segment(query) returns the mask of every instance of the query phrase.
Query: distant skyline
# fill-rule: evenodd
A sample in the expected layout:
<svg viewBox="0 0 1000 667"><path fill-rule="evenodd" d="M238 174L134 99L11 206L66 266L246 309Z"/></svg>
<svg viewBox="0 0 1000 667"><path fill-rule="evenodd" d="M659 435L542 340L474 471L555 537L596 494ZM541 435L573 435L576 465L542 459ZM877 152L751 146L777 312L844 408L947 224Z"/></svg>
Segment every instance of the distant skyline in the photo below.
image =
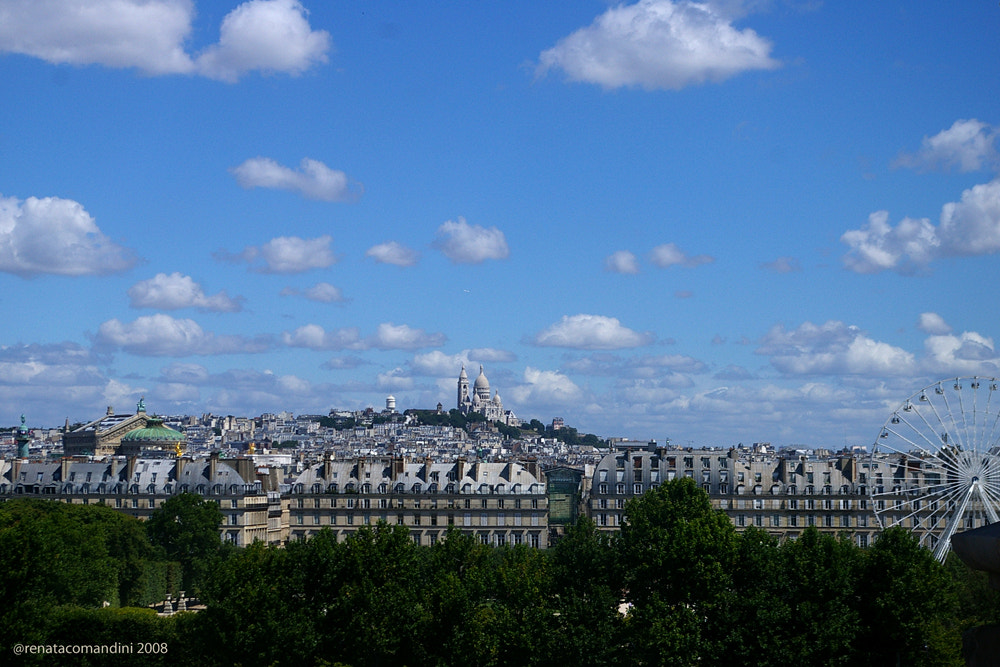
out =
<svg viewBox="0 0 1000 667"><path fill-rule="evenodd" d="M154 413L241 415L381 407L392 393L400 410L454 405L458 370L482 366L506 406L523 419L560 417L583 432L705 446L755 442L832 448L870 444L893 409L918 389L945 376L1000 376L998 285L1000 281L1000 114L1000 7L995 3L835 3L797 0L541 4L533 2L452 3L144 0L0 0L0 86L5 100L0 125L0 424L46 426L93 419L107 408L130 411L141 395Z"/></svg>

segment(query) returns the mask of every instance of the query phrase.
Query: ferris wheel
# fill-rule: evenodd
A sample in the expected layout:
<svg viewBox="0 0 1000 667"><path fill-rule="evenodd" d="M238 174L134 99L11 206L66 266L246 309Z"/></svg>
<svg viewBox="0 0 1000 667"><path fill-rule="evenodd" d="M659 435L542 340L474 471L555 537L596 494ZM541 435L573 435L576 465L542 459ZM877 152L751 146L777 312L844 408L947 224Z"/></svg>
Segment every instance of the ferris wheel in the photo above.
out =
<svg viewBox="0 0 1000 667"><path fill-rule="evenodd" d="M936 559L943 560L949 551L951 537L954 533L1000 521L1000 380L995 378L961 377L936 382L919 391L903 402L886 421L873 447L867 472L869 496L881 528L899 525L910 528L923 545L933 549Z"/></svg>

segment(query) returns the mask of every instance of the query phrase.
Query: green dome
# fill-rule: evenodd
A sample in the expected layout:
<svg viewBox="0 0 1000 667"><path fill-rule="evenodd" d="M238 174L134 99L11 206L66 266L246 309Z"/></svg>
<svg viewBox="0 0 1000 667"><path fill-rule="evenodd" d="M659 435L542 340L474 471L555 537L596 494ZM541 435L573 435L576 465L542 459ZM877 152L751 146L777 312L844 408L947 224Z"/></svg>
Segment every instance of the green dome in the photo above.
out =
<svg viewBox="0 0 1000 667"><path fill-rule="evenodd" d="M162 419L157 417L150 417L145 427L130 431L121 438L122 445L129 443L150 446L172 447L179 443L186 444L186 436L182 433L165 426Z"/></svg>

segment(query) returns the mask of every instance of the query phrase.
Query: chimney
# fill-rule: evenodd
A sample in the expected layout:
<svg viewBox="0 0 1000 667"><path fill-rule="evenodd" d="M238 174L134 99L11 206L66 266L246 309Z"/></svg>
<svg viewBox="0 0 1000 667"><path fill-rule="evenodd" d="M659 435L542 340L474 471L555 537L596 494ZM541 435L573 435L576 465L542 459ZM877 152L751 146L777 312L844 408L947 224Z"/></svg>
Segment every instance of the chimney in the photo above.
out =
<svg viewBox="0 0 1000 667"><path fill-rule="evenodd" d="M321 470L321 476L328 484L332 479L333 468L332 463L332 456L329 451L325 451L323 455L323 466Z"/></svg>
<svg viewBox="0 0 1000 667"><path fill-rule="evenodd" d="M134 455L127 457L126 462L126 477L125 481L126 485L130 485L134 476L138 457Z"/></svg>
<svg viewBox="0 0 1000 667"><path fill-rule="evenodd" d="M392 473L391 477L394 482L403 477L405 469L405 460L401 457L394 457L392 460Z"/></svg>
<svg viewBox="0 0 1000 667"><path fill-rule="evenodd" d="M244 457L236 459L236 469L244 484L251 485L255 482L255 475L254 462L252 458Z"/></svg>
<svg viewBox="0 0 1000 667"><path fill-rule="evenodd" d="M209 461L208 475L208 479L210 483L214 483L217 475L217 468L219 460L219 451L213 451L210 456Z"/></svg>
<svg viewBox="0 0 1000 667"><path fill-rule="evenodd" d="M180 483L182 475L187 463L187 459L183 457L177 457L175 460L175 480Z"/></svg>
<svg viewBox="0 0 1000 667"><path fill-rule="evenodd" d="M70 471L70 465L71 461L69 457L63 456L60 462L60 481L64 483L68 480Z"/></svg>
<svg viewBox="0 0 1000 667"><path fill-rule="evenodd" d="M467 461L465 457L459 457L457 460L457 481L460 488L461 480L465 477L466 473L466 467Z"/></svg>

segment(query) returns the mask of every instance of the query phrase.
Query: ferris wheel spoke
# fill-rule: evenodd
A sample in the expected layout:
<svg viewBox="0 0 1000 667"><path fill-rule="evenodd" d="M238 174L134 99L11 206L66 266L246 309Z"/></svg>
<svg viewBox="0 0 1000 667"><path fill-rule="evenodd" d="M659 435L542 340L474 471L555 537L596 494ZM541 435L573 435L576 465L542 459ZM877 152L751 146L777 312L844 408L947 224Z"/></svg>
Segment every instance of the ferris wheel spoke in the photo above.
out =
<svg viewBox="0 0 1000 667"><path fill-rule="evenodd" d="M914 448L926 454L940 464L941 466L954 472L959 472L959 469L954 461L949 458L923 448L917 443L904 436L890 427L884 427L884 432L894 435L900 440ZM893 444L885 443L880 443L882 448L904 456L913 456L913 449L907 450Z"/></svg>
<svg viewBox="0 0 1000 667"><path fill-rule="evenodd" d="M894 413L893 419L898 419L927 443L929 449L920 447L921 451L925 451L932 456L940 447L941 443L941 437L933 425L931 425L922 411L913 406L913 404L908 402L902 411L904 413L902 417L899 416L899 412ZM909 412L916 413L920 418L928 431L935 436L933 441L922 428L915 427L905 415ZM902 434L898 434L902 438ZM914 446L919 446L914 443Z"/></svg>
<svg viewBox="0 0 1000 667"><path fill-rule="evenodd" d="M938 421L939 427L944 431L936 434L940 441L946 445L952 445L961 452L962 448L960 440L950 433L947 422L942 418L933 401L929 401L929 406L934 416ZM935 389L935 395L941 396L943 401L947 416L951 417L951 409L947 399L947 394L945 389L939 384ZM928 423L928 427L934 430L934 427ZM954 420L950 419L953 426Z"/></svg>
<svg viewBox="0 0 1000 667"><path fill-rule="evenodd" d="M952 536L964 517L966 509L972 494L972 487L963 495L958 510L954 513L946 526L935 554L940 560L944 557L946 550L950 548L950 541Z"/></svg>

